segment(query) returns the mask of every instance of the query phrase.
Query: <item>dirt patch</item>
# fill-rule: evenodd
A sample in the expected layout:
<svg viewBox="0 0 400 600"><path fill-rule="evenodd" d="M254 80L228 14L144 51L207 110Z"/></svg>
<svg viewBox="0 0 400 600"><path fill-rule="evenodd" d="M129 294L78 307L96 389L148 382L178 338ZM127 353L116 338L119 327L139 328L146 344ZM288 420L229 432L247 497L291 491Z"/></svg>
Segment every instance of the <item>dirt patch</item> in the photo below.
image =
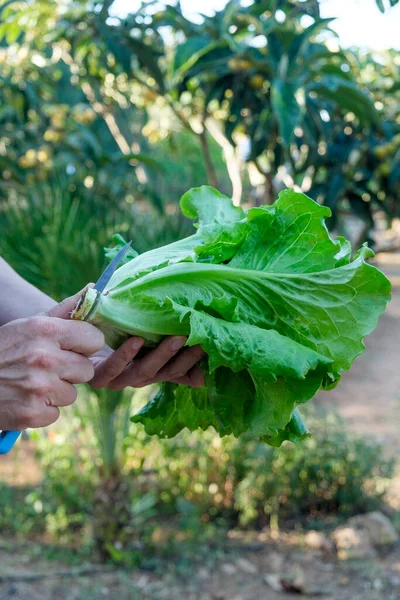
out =
<svg viewBox="0 0 400 600"><path fill-rule="evenodd" d="M1 599L30 600L100 600L104 598L116 600L294 600L301 595L274 591L267 581L282 577L299 581L304 588L304 596L314 596L327 600L380 600L384 597L388 600L398 600L400 596L400 549L386 557L362 562L339 562L331 555L301 547L290 538L283 538L278 542L253 542L251 552L246 544L241 545L236 542L217 555L212 555L204 564L194 565L160 563L159 574L143 572L135 569L111 571L105 567L101 572L96 566L86 565L71 569L60 563L46 561L37 555L33 559L26 548L0 550L0 595ZM87 574L92 568L94 573ZM40 580L33 579L42 576Z"/></svg>
<svg viewBox="0 0 400 600"><path fill-rule="evenodd" d="M400 454L400 253L378 255L377 266L383 270L392 283L392 299L373 333L365 339L366 351L356 359L350 372L344 374L337 388L329 392L320 392L316 400L329 409L336 411L343 417L351 430L382 443L386 456L397 458ZM393 481L389 495L390 502L395 508L400 509L400 470Z"/></svg>
<svg viewBox="0 0 400 600"><path fill-rule="evenodd" d="M329 392L320 392L317 399L328 408L336 410L345 418L351 429L359 433L375 439L384 444L388 455L398 457L400 449L400 369L399 365L400 351L400 253L391 258L394 264L383 263L383 257L378 264L392 281L392 299L373 333L365 339L366 349L364 354L357 358L350 372L344 374L337 388Z"/></svg>

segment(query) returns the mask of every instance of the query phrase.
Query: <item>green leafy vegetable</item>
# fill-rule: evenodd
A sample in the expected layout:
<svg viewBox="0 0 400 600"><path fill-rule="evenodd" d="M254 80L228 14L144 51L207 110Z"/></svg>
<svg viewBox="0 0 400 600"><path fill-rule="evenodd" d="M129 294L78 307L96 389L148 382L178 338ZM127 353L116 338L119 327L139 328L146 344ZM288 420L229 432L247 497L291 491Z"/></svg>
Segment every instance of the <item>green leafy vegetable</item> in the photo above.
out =
<svg viewBox="0 0 400 600"><path fill-rule="evenodd" d="M351 262L351 245L341 237L336 242L330 238L324 222L331 212L304 195L290 190L282 191L274 205L244 211L212 188L202 187L188 191L181 200L182 211L187 216L198 220L196 233L190 237L135 257L130 256L125 264L116 271L106 291L99 296L89 289L83 303L75 312L75 318L85 318L103 330L110 345L115 348L130 335L142 335L149 345L155 345L166 335L186 335L188 347L199 343L208 355L202 364L206 380L204 388L196 389L169 383L162 385L158 393L132 420L143 423L149 433L171 437L187 426L190 430L212 426L222 435L232 434L238 436L247 431L274 446L285 440L297 441L309 435L296 406L310 400L320 388L330 389L338 383L341 371L349 369L354 359L364 350L363 337L373 330L390 297L390 285L384 274L364 260L374 254L364 245ZM107 251L110 259L125 241L118 237L116 249Z"/></svg>

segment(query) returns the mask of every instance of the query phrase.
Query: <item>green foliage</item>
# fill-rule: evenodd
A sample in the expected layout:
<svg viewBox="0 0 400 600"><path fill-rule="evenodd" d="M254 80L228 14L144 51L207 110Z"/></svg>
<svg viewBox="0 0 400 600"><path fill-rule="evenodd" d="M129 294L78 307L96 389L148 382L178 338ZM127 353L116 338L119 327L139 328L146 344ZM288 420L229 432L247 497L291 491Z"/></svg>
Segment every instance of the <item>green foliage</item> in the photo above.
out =
<svg viewBox="0 0 400 600"><path fill-rule="evenodd" d="M160 196L167 202L175 203L187 190L189 181L191 187L197 187L208 181L208 175L203 161L198 142L193 134L185 130L177 130L171 125L168 135L165 139L156 138L156 142L151 145L151 153L158 161L164 165L164 172L154 171L152 177L156 188ZM210 135L209 140L210 156L221 191L230 194L230 183L227 175L225 163L219 145ZM146 126L150 131L149 135L160 134L160 123L151 119Z"/></svg>
<svg viewBox="0 0 400 600"><path fill-rule="evenodd" d="M217 191L206 186L188 191L180 201L185 216L198 219L196 234L129 260L114 273L105 293L99 296L92 290L87 290L85 301L73 314L74 318L86 319L105 332L107 343L115 348L131 335L141 335L149 345L154 345L166 335L187 335L187 346L201 345L208 357L203 365L207 384L199 389L167 384L133 419L144 424L147 432L171 437L187 426L191 430L213 426L221 435L250 433L276 446L286 439L297 441L308 434L295 407L309 401L320 388L331 388L364 349L362 338L373 330L390 297L390 283L380 271L364 262L372 253L364 246L351 263L349 243L342 238L335 242L330 237L323 221L331 212L304 195L290 190L283 191L273 205L249 209L246 213Z"/></svg>
<svg viewBox="0 0 400 600"><path fill-rule="evenodd" d="M194 23L185 18L179 5L154 10L146 4L125 18L108 18L110 3L71 3L66 12L61 2L48 3L36 0L19 11L19 3L5 4L0 32L3 37L0 123L4 126L0 154L3 178L0 190L27 181L48 179L55 167L73 173L74 182L90 178L104 201L110 195L145 198L160 210L164 201L179 197L187 187L207 182L229 193L227 173L222 160L222 153L233 185L246 178L247 167L260 182L254 194L257 200L272 202L276 188L296 184L330 206L334 213L333 227L342 228L338 215L349 209L360 216L370 229L375 211L384 209L391 216L397 214L400 174L398 153L378 149L391 147L393 138L400 132L396 117L399 111L398 85L387 86L388 79L398 80L398 68L393 53L383 57L343 51L324 40L330 35L331 19L320 19L318 1L254 2L245 7L234 1L201 23ZM236 167L232 162L232 151L237 146ZM168 39L163 35L165 25L171 29ZM248 148L244 154L240 146L245 140ZM307 15L309 25L304 27L303 15ZM375 77L367 75L374 68Z"/></svg>
<svg viewBox="0 0 400 600"><path fill-rule="evenodd" d="M105 264L103 248L109 245L116 230L133 240L139 251L143 252L159 243L169 243L185 234L191 227L190 222L172 211L170 215L161 216L147 206L144 211L139 201L137 205L124 202L114 195L99 203L97 186L89 189L71 182L65 177L61 176L49 182L28 184L23 191L11 189L0 205L0 226L8 235L0 238L0 253L25 279L56 299L60 300L84 287L88 282L96 280Z"/></svg>
<svg viewBox="0 0 400 600"><path fill-rule="evenodd" d="M157 552L170 543L170 537L174 535L169 525L176 527L190 539L193 535L197 543L210 535L208 524L212 523L223 528L249 525L261 527L277 520L283 525L290 520L305 524L328 515L347 516L377 508L383 500L394 466L393 462L384 460L380 446L348 432L340 418L311 412L307 416L316 434L301 445L285 444L280 448L272 448L251 439L227 437L222 439L211 429L191 434L185 431L170 441L147 436L138 426L132 426L124 445L126 450L124 472L128 480L134 481L127 504L131 517L125 528L131 532L130 544L118 554L118 543L111 553L114 561L136 563L140 547L141 560L146 561L148 551ZM98 484L100 458L93 427L75 412L47 435L39 436L38 453L44 476L42 484L33 490L11 489L4 486L0 489L0 531L24 536L46 531L50 540L80 546L84 550L92 545L95 532L92 527L94 500Z"/></svg>
<svg viewBox="0 0 400 600"><path fill-rule="evenodd" d="M123 442L128 433L131 410L132 410L132 393L128 390L124 392L105 389L101 389L90 393L86 401L85 414L85 420L89 419L90 423L94 430L101 458L101 465L99 465L102 476L107 479L114 477L120 470L121 465L124 463L124 449Z"/></svg>
<svg viewBox="0 0 400 600"><path fill-rule="evenodd" d="M323 143L313 155L312 161L307 164L314 169L313 181L308 194L326 204L333 210L334 217L329 225L334 228L344 228L339 216L350 210L364 220L367 233L373 226L373 218L376 211L384 211L390 219L398 214L399 199L400 157L400 124L397 119L400 96L396 86L400 71L396 59L396 53L388 52L359 53L356 60L361 69L360 78L363 83L368 86L374 98L375 103L384 114L385 120L381 127L365 131L353 112L348 113L343 120L334 114L323 124ZM308 135L306 128L299 144L307 143Z"/></svg>
<svg viewBox="0 0 400 600"><path fill-rule="evenodd" d="M389 479L393 476L394 462L382 459L380 446L348 432L338 417L331 415L317 421L320 426L314 435L302 444L294 445L287 444L282 447L280 452L259 446L250 450L244 462L247 474L238 484L235 505L240 514L240 522L245 525L254 522L262 522L268 515L282 518L306 516L312 519L325 514L347 515L351 513L357 514L377 507L382 499ZM264 468L267 460L270 468Z"/></svg>
<svg viewBox="0 0 400 600"><path fill-rule="evenodd" d="M0 206L0 217L3 229L9 231L9 235L2 237L0 244L1 255L27 280L56 299L60 299L77 291L83 287L90 281L95 281L100 273L103 263L102 248L111 237L116 228L120 228L124 218L114 209L113 214L107 214L107 208L96 203L94 197L88 198L83 197L64 180L52 183L32 184L26 187L23 194L11 189L7 198Z"/></svg>
<svg viewBox="0 0 400 600"><path fill-rule="evenodd" d="M386 4L388 4L383 1L385 0L376 0L376 3L379 9L382 13L384 13L386 9ZM400 0L389 0L389 6L392 7L396 6L399 1Z"/></svg>
<svg viewBox="0 0 400 600"><path fill-rule="evenodd" d="M233 144L235 131L243 132L258 143L252 143L251 160L255 161L267 151L277 155L281 154L284 162L290 154L293 160L296 127L303 126L307 113L307 106L312 98L322 107L327 99L334 100L329 110L339 109L343 114L352 109L363 124L379 124L379 116L369 95L356 84L350 71L349 58L342 52L330 51L326 45L314 39L328 29L332 19L319 19L315 14L313 23L305 28L300 24L301 11L287 11L284 23L280 23L273 11L278 9L265 6L254 16L255 3L245 8L239 3L232 2L213 19L219 24L222 30L201 28L203 37L199 37L199 27L193 24L190 35L186 26L183 32L187 41L177 47L174 65L175 70L176 94L190 93L197 98L200 89L204 99L204 108L212 115L218 105L226 136ZM317 112L314 117L321 125L320 116ZM318 135L312 141L314 145L319 142ZM257 35L257 46L252 41ZM274 170L270 164L269 171Z"/></svg>
<svg viewBox="0 0 400 600"><path fill-rule="evenodd" d="M229 194L232 175L231 152L243 140L250 141L247 162L242 158L235 177L244 180L253 168L264 183L255 191L247 186L245 198L265 202L275 197L275 188L296 184L333 209L338 229L342 212L351 210L364 218L369 228L377 208L397 216L399 203L399 66L395 53L332 52L323 40L331 23L320 19L318 1L269 0L244 7L234 1L199 25L185 19L179 6L166 6L157 12L147 3L124 19L108 18L111 2L71 2L35 0L28 2L3 2L0 11L0 229L0 252L26 279L60 300L98 276L103 266L102 250L117 230L141 252L188 236L192 225L176 211L177 200L187 188L209 182ZM106 489L106 506L124 500L123 486L108 487L110 473L138 478L128 509L127 531L139 531L154 549L158 542L151 536L159 515L174 516L195 541L205 534L205 522L222 519L263 524L267 514L289 515L324 510L349 510L350 500L363 511L381 492L381 476L390 471L376 451L340 431L327 454L331 432L307 453L308 445L269 450L252 441L220 439L210 430L201 435L182 434L162 444L134 426L124 443L128 397L114 393L90 397L88 413L76 414L38 443L46 479L35 491L0 487L1 530L25 535L48 532L52 538L80 544L93 543L93 497ZM348 474L345 483L331 467L320 467L330 453L343 458L340 468ZM294 497L280 477L283 471L293 478L303 495ZM125 550L109 544L108 553L116 563L126 560ZM297 477L299 461L309 459L310 473L304 481ZM314 20L306 29L300 20L306 14ZM285 23L278 23L276 10L285 11ZM212 125L216 125L226 138L214 137ZM318 487L321 468L325 475L323 491ZM325 498L326 486L331 486L333 501ZM132 563L141 551L135 540ZM162 33L164 25L169 27L168 44ZM360 469L351 458L357 451ZM271 469L275 479L264 482ZM321 424L313 425L316 432L325 430ZM352 475L360 487L351 487Z"/></svg>
<svg viewBox="0 0 400 600"><path fill-rule="evenodd" d="M380 446L348 432L340 419L332 415L307 413L316 434L301 444L284 444L279 450L244 437L236 441L230 437L218 440L210 429L203 434L192 435L188 441L185 433L172 440L163 443L164 455L158 459L161 488L160 497L175 510L175 502L182 496L196 506L200 507L204 520L225 519L225 523L262 526L269 523L270 515L283 521L293 519L306 520L329 514L350 515L376 508L382 500L389 480L393 476L394 462L383 459Z"/></svg>

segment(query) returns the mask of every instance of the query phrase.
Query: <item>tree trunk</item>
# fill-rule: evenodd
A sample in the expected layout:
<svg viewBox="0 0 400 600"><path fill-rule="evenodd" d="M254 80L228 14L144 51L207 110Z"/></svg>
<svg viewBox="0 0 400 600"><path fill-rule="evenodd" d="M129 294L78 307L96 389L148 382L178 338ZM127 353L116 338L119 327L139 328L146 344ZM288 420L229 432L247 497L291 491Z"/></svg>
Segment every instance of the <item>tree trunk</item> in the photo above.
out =
<svg viewBox="0 0 400 600"><path fill-rule="evenodd" d="M264 169L262 167L257 159L255 159L254 164L259 172L264 176L265 180L266 201L267 204L272 204L275 199L276 192L273 180L273 177L271 172Z"/></svg>
<svg viewBox="0 0 400 600"><path fill-rule="evenodd" d="M220 129L215 121L208 117L205 122L207 129L213 137L222 148L228 172L232 185L232 200L235 205L239 206L241 202L242 192L243 187L242 183L241 162L235 151L235 149Z"/></svg>
<svg viewBox="0 0 400 600"><path fill-rule="evenodd" d="M207 174L208 184L217 189L218 189L218 180L214 166L212 160L209 146L207 138L207 133L206 129L204 129L199 135L201 147L203 155L204 162Z"/></svg>
<svg viewBox="0 0 400 600"><path fill-rule="evenodd" d="M133 532L131 528L130 493L130 485L127 479L120 474L107 478L102 479L96 489L93 500L93 517L92 524L96 558L102 562L110 560L115 560L115 556L120 552L127 549L128 545L132 540Z"/></svg>
<svg viewBox="0 0 400 600"><path fill-rule="evenodd" d="M268 197L268 204L272 204L274 202L275 198L275 190L271 173L266 173L265 177L267 193Z"/></svg>

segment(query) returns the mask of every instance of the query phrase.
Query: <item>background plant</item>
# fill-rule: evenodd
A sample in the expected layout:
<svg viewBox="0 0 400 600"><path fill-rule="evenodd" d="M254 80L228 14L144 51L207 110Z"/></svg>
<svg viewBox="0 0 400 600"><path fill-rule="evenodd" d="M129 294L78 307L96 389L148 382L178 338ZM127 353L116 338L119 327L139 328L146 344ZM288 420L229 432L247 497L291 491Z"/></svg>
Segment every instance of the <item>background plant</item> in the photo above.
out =
<svg viewBox="0 0 400 600"><path fill-rule="evenodd" d="M316 0L256 0L247 8L234 1L199 25L185 18L179 6L145 4L127 18L111 17L112 1L1 2L0 17L0 253L27 279L58 300L96 279L104 265L102 247L110 245L112 233L121 232L141 252L187 235L192 225L176 214L176 205L183 191L208 182L245 205L272 201L281 188L294 185L333 209L332 229L339 232L349 228L349 213L365 223L355 244L366 239L376 218L390 220L398 215L400 181L399 126L399 56L393 51L382 53L343 49L329 30L335 25L321 18ZM139 537L153 553L174 530L195 541L215 532L214 526L258 526L293 519L312 519L326 512L343 515L372 508L381 499L391 468L378 449L358 440L333 421L316 423L312 430L324 432L324 438L275 451L243 440L217 439L211 431L160 442L132 426L126 436L126 417L131 395L95 393L82 390L78 408L56 428L35 437L44 480L36 489L0 486L0 525L2 533L41 536L90 552L96 545L99 557L134 563L143 551ZM123 505L117 535L112 526L115 515L106 507ZM376 0L380 11L396 3ZM98 498L100 510L94 514L94 498Z"/></svg>

